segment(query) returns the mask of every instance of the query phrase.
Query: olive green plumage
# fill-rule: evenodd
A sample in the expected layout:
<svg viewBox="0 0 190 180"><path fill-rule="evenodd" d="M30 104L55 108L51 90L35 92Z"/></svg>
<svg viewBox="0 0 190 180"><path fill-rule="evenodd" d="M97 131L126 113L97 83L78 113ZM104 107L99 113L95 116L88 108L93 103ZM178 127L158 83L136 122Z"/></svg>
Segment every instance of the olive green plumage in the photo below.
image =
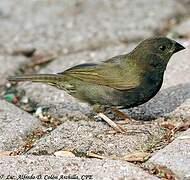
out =
<svg viewBox="0 0 190 180"><path fill-rule="evenodd" d="M164 72L171 55L185 48L183 46L173 40L163 37L154 37L142 41L134 50L127 54L116 56L98 64L82 64L71 68L61 73L55 74L46 74L28 75L8 77L9 81L22 81L43 82L57 87L66 91L73 96L92 105L96 105L97 104L110 107L128 108L137 106L146 102L156 95L162 85Z"/></svg>

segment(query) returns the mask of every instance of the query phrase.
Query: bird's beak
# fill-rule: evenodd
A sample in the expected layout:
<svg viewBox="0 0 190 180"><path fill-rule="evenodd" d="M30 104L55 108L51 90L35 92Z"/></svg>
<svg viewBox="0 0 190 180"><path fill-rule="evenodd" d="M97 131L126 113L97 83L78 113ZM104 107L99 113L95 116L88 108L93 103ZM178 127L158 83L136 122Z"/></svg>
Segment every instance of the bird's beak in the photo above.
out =
<svg viewBox="0 0 190 180"><path fill-rule="evenodd" d="M176 42L175 43L175 48L173 53L175 53L185 49L185 47L180 44Z"/></svg>

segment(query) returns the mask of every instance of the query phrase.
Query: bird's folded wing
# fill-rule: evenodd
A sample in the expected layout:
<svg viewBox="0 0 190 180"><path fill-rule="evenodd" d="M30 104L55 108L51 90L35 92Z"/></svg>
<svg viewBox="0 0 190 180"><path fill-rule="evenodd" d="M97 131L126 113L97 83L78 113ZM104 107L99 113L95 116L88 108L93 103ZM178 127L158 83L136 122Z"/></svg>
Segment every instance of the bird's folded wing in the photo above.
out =
<svg viewBox="0 0 190 180"><path fill-rule="evenodd" d="M62 73L59 74L61 74L84 81L90 83L106 86L119 90L127 90L132 89L138 86L139 85L139 81L138 77L129 70L128 72L117 64L110 63L106 64L96 65L98 64L82 64L71 68L67 70Z"/></svg>

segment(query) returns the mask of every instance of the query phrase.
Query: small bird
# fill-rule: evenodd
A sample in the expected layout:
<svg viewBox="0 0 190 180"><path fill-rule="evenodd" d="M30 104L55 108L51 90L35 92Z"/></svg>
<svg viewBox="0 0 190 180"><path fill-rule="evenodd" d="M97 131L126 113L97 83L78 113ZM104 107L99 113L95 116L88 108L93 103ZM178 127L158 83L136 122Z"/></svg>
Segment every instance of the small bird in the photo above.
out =
<svg viewBox="0 0 190 180"><path fill-rule="evenodd" d="M56 74L35 74L19 76L12 76L7 79L10 81L16 82L25 81L40 82L49 84L66 91L74 97L82 101L86 102L95 107L128 108L135 107L148 101L155 96L161 87L163 82L164 71L165 71L170 58L173 54L186 48L177 42L166 37L153 37L144 40L137 45L137 47L127 54L119 55L97 64L93 63L81 64L68 69L66 71Z"/></svg>

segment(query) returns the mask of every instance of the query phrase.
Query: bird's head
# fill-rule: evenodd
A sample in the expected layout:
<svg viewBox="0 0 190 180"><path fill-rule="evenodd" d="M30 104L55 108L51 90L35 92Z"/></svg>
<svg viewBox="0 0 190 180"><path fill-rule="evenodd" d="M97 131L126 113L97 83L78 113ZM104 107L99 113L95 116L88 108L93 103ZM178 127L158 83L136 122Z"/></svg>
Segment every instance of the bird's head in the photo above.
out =
<svg viewBox="0 0 190 180"><path fill-rule="evenodd" d="M150 38L146 39L139 44L132 52L132 53L137 54L142 57L151 54L158 55L162 59L166 61L169 61L170 58L173 54L182 50L186 48L182 46L182 45L175 41L166 37L152 37L154 38Z"/></svg>

